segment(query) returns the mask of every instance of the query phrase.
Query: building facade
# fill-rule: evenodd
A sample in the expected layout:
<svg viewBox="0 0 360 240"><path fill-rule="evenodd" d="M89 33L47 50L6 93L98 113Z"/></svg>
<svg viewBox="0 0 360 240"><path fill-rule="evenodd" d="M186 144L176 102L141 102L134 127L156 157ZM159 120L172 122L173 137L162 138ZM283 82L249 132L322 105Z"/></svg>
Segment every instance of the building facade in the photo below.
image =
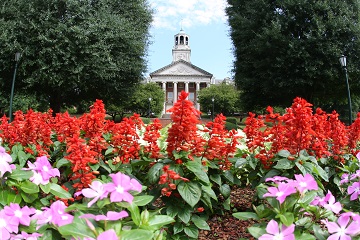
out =
<svg viewBox="0 0 360 240"><path fill-rule="evenodd" d="M174 46L172 50L172 57L173 55L172 63L157 70L151 73L148 79L148 82L155 82L161 86L165 93L165 99L163 109L163 114L166 114L166 111L174 105L178 98L178 94L183 90L189 93L188 100L192 101L196 109L200 110L200 106L197 100L198 92L203 88L208 87L211 83L215 83L215 80L212 74L192 64L191 59L190 36L181 29L179 33L174 36Z"/></svg>

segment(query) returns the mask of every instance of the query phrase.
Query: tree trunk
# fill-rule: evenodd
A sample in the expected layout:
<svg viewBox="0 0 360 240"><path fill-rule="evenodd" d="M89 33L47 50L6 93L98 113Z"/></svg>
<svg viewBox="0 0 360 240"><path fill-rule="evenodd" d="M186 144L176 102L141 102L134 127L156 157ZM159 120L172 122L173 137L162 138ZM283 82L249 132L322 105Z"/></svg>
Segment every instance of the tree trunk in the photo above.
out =
<svg viewBox="0 0 360 240"><path fill-rule="evenodd" d="M56 114L56 113L60 113L61 107L61 96L59 92L56 91L52 93L50 97L50 107L53 111L53 116L57 115Z"/></svg>

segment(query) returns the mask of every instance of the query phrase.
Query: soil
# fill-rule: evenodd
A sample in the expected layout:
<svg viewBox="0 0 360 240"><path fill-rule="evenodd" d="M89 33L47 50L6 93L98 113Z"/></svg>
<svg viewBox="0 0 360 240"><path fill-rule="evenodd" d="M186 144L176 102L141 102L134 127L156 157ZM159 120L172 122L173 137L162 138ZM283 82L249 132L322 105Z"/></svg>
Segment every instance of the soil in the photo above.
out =
<svg viewBox="0 0 360 240"><path fill-rule="evenodd" d="M231 200L231 211L225 211L224 215L215 215L207 222L210 227L210 231L201 230L199 234L199 240L237 240L242 238L251 240L256 239L252 235L248 233L247 228L256 222L249 220L240 220L232 216L232 213L237 212L248 211L252 208L252 204L253 198L255 191L248 187L247 188L243 188L235 186L232 190L230 198Z"/></svg>

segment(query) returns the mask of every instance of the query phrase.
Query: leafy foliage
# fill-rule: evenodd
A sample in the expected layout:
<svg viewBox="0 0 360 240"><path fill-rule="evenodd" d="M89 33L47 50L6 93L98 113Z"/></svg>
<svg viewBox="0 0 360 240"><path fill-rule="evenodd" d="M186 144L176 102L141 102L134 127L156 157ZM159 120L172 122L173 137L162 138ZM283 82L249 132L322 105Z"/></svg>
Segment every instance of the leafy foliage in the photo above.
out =
<svg viewBox="0 0 360 240"><path fill-rule="evenodd" d="M93 101L97 98L102 98L105 102L120 104L130 96L135 87L142 78L142 74L146 69L146 64L144 59L148 43L148 31L152 17L150 9L145 0L122 1L118 0L82 1L73 0L65 1L52 0L45 2L38 0L20 0L1 2L0 13L0 47L2 51L0 58L0 82L5 85L0 89L4 95L10 93L10 89L14 63L12 60L15 52L21 52L22 56L19 65L15 90L24 89L29 93L45 96L50 102L50 106L55 112L59 112L63 103L77 104L82 100L89 100Z"/></svg>
<svg viewBox="0 0 360 240"><path fill-rule="evenodd" d="M357 67L360 62L357 52L359 51L360 44L359 16L360 4L357 0L345 1L323 0L319 1L291 0L287 1L259 0L254 1L234 0L227 0L229 5L226 10L231 28L231 37L235 48L234 52L235 56L234 69L236 86L242 91L241 101L247 111L252 111L259 108L264 108L269 105L273 106L286 107L296 97L302 97L318 106L323 106L327 111L339 108L346 103L346 90L345 77L338 60L342 54L348 55L348 65L352 94L355 95L358 88L359 71Z"/></svg>

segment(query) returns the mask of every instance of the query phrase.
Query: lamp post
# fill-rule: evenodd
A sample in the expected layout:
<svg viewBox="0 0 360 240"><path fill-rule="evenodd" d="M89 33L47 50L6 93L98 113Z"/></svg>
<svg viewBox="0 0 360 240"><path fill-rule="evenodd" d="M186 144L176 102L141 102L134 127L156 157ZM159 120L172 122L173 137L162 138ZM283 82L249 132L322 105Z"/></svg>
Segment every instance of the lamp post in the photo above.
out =
<svg viewBox="0 0 360 240"><path fill-rule="evenodd" d="M148 115L150 119L151 116L151 103L152 99L150 96L148 99L149 101L149 103L148 112L149 110Z"/></svg>
<svg viewBox="0 0 360 240"><path fill-rule="evenodd" d="M10 120L9 120L11 123L13 118L12 113L12 106L13 102L14 88L15 82L17 69L19 60L20 60L21 54L22 53L17 52L15 55L15 67L13 77L11 91L10 99L9 116Z"/></svg>
<svg viewBox="0 0 360 240"><path fill-rule="evenodd" d="M349 115L349 125L353 124L352 123L352 111L351 100L349 84L348 79L347 67L346 56L343 55L339 58L340 62L340 63L343 68L345 73L347 89L348 99Z"/></svg>
<svg viewBox="0 0 360 240"><path fill-rule="evenodd" d="M213 96L211 100L212 100L212 122L214 119L214 100L215 100Z"/></svg>

